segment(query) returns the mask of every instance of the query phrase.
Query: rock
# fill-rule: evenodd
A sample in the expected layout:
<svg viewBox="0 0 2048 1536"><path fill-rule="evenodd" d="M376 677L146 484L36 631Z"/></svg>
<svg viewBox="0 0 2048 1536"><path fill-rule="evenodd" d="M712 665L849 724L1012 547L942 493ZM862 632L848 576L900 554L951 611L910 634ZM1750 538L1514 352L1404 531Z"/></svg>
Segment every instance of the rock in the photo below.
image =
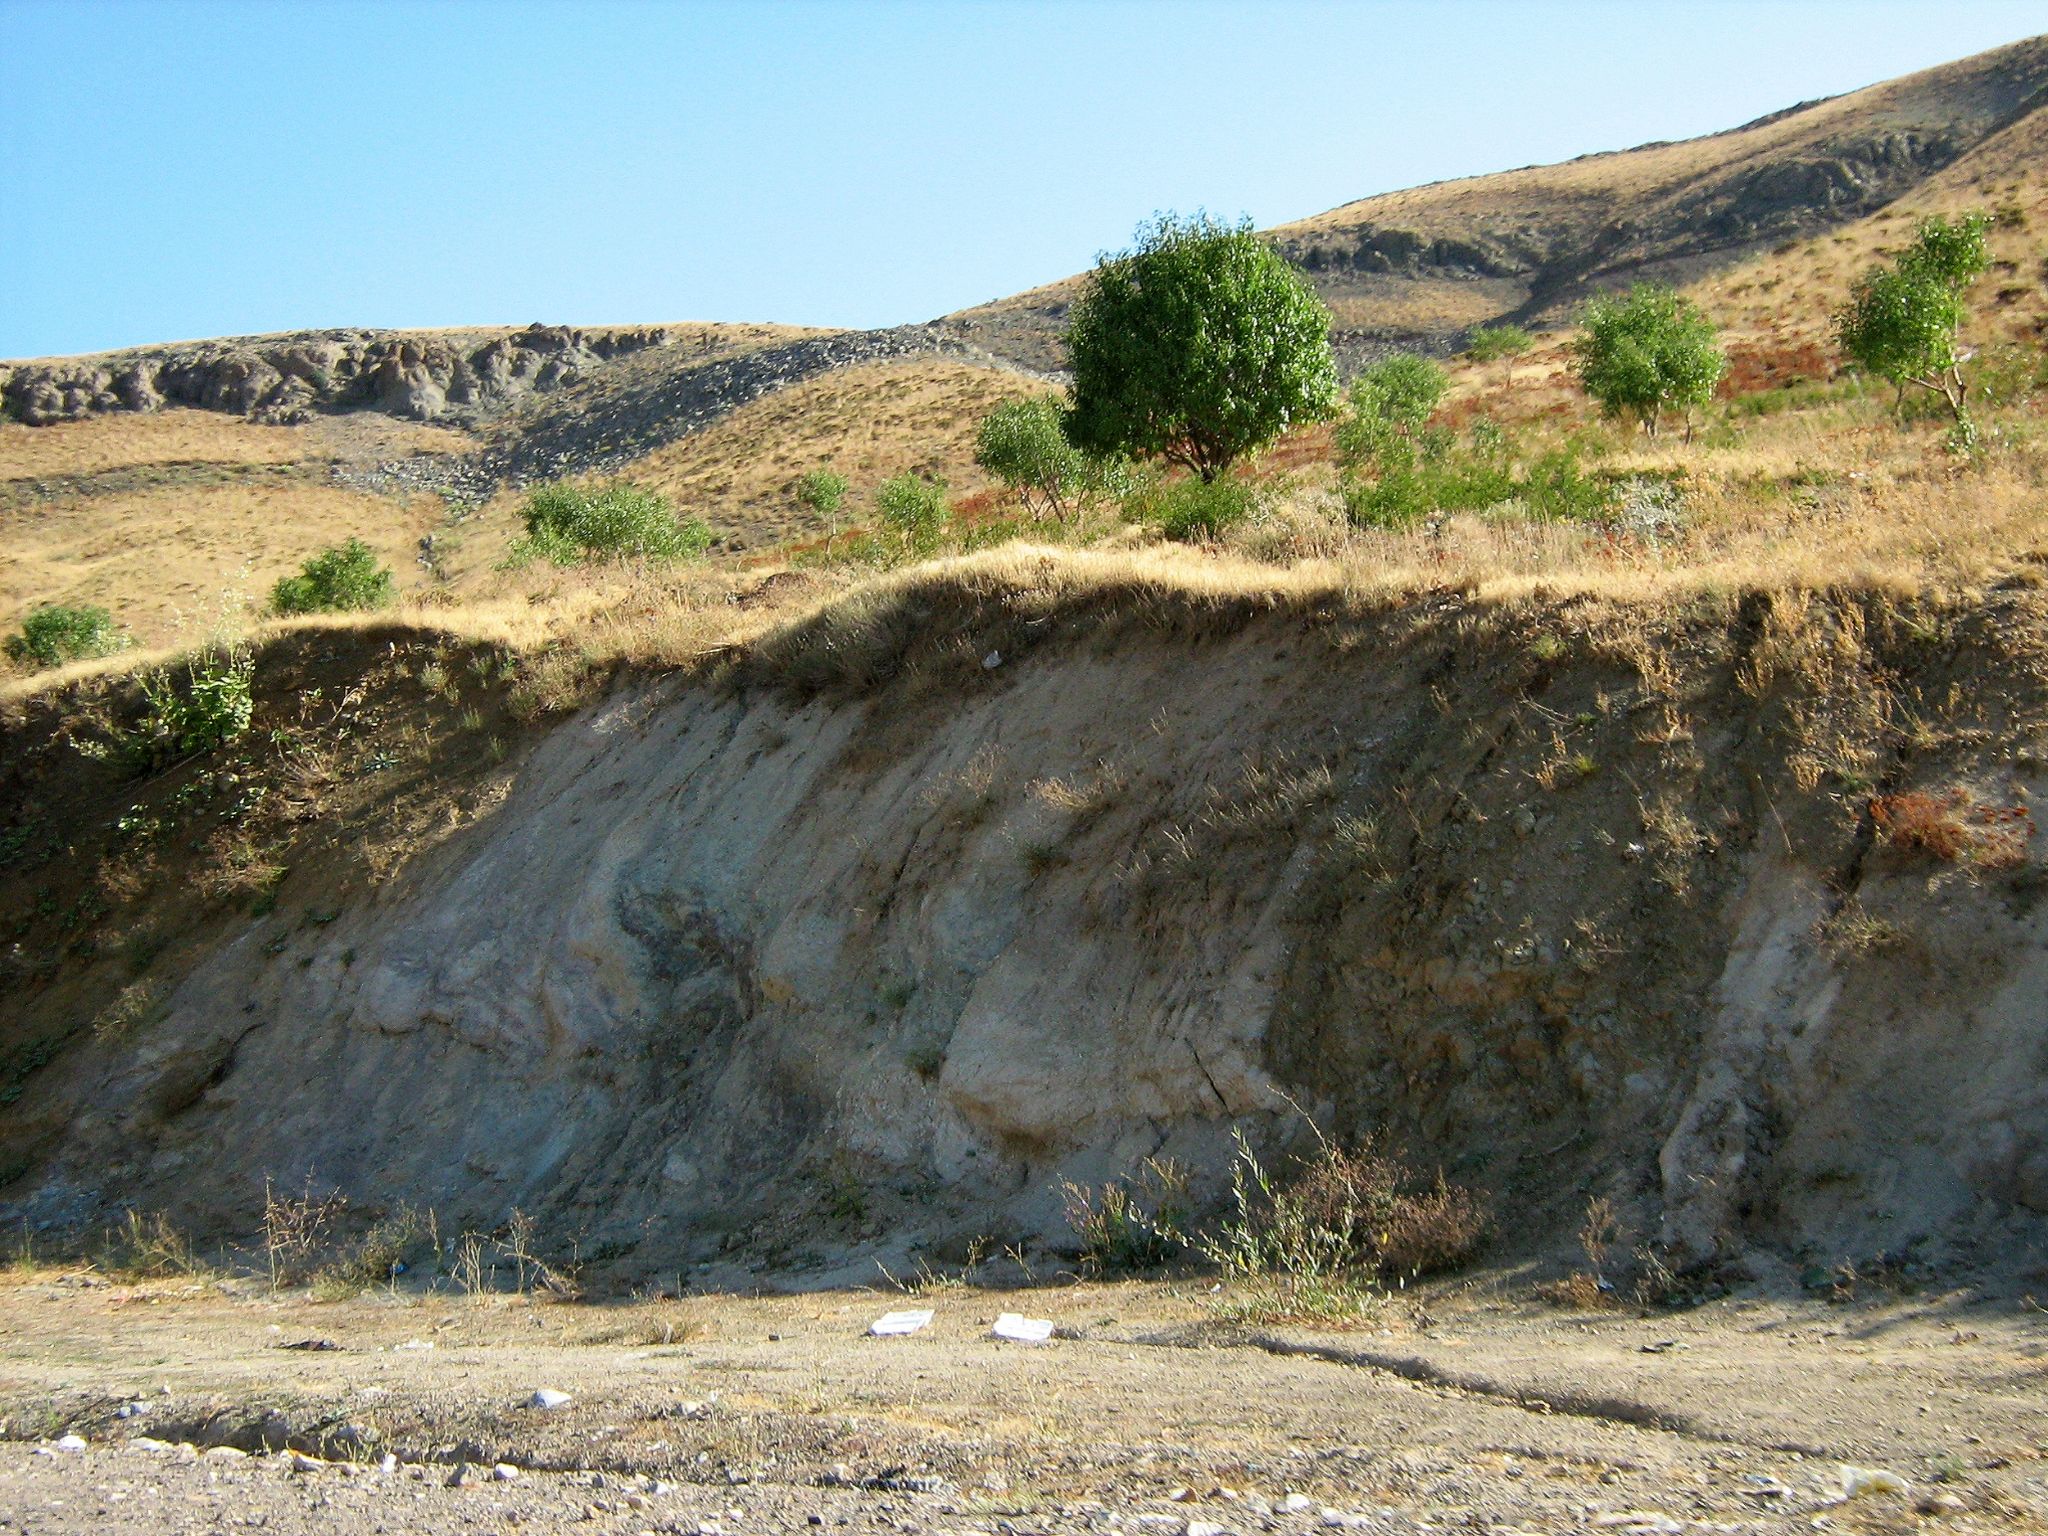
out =
<svg viewBox="0 0 2048 1536"><path fill-rule="evenodd" d="M493 1479L500 1482L508 1482L515 1481L521 1476L521 1469L513 1464L501 1462L494 1465L492 1472Z"/></svg>
<svg viewBox="0 0 2048 1536"><path fill-rule="evenodd" d="M1280 1506L1283 1511L1289 1513L1302 1513L1311 1509L1313 1501L1305 1495L1298 1493L1289 1493L1282 1501Z"/></svg>
<svg viewBox="0 0 2048 1536"><path fill-rule="evenodd" d="M74 1433L68 1433L52 1443L52 1449L60 1453L73 1454L85 1451L88 1447L87 1440Z"/></svg>
<svg viewBox="0 0 2048 1536"><path fill-rule="evenodd" d="M1840 1468L1842 1498L1851 1499L1868 1494L1884 1494L1905 1495L1911 1491L1911 1484L1896 1472L1881 1468L1866 1468L1843 1464Z"/></svg>
<svg viewBox="0 0 2048 1536"><path fill-rule="evenodd" d="M1218 1523L1205 1521L1192 1520L1187 1523L1185 1536L1226 1536L1225 1527Z"/></svg>
<svg viewBox="0 0 2048 1536"><path fill-rule="evenodd" d="M565 1408L573 1404L573 1398L568 1394L552 1388L542 1388L535 1391L526 1401L526 1406L543 1411L551 1411Z"/></svg>
<svg viewBox="0 0 2048 1536"><path fill-rule="evenodd" d="M148 1406L145 1402L134 1401L125 1404L116 1410L115 1418L123 1420L133 1419L144 1414L148 1411Z"/></svg>
<svg viewBox="0 0 2048 1536"><path fill-rule="evenodd" d="M222 1445L210 1448L203 1453L203 1459L223 1463L232 1463L245 1461L249 1458L247 1453L235 1447Z"/></svg>

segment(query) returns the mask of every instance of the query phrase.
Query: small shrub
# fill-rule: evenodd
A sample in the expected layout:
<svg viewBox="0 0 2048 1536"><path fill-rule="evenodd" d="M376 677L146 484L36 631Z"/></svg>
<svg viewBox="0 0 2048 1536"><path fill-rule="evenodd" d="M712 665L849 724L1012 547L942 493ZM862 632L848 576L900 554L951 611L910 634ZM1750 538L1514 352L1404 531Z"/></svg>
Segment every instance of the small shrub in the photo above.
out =
<svg viewBox="0 0 2048 1536"><path fill-rule="evenodd" d="M1226 479L1206 482L1193 478L1169 483L1158 483L1140 489L1126 504L1126 516L1155 525L1165 537L1182 542L1209 542L1249 518L1258 506L1256 488L1242 481Z"/></svg>
<svg viewBox="0 0 2048 1536"><path fill-rule="evenodd" d="M1945 862L1966 862L1983 868L2012 868L2024 863L2033 832L2031 813L2024 805L1998 806L1979 801L1969 790L1959 787L1939 793L1917 790L1876 797L1868 805L1875 828L1899 849L1922 852Z"/></svg>
<svg viewBox="0 0 2048 1536"><path fill-rule="evenodd" d="M699 520L679 518L661 494L615 480L592 488L559 481L539 488L528 496L522 512L526 534L511 545L505 564L515 568L541 558L561 567L592 559L639 559L660 560L696 557L709 548L714 536L709 526Z"/></svg>
<svg viewBox="0 0 2048 1536"><path fill-rule="evenodd" d="M253 719L253 657L239 645L225 644L192 655L185 663L182 681L168 668L156 668L137 678L146 702L138 727L119 741L118 754L139 770L152 770L218 747L246 733Z"/></svg>
<svg viewBox="0 0 2048 1536"><path fill-rule="evenodd" d="M821 517L830 518L835 517L842 505L849 485L845 477L829 470L821 469L808 472L799 478L796 484L795 493L798 502Z"/></svg>
<svg viewBox="0 0 2048 1536"><path fill-rule="evenodd" d="M271 607L279 615L340 611L367 611L389 606L396 598L395 580L390 570L379 565L374 551L360 539L352 537L342 545L329 547L306 561L298 575L280 579L272 588Z"/></svg>
<svg viewBox="0 0 2048 1536"><path fill-rule="evenodd" d="M1369 367L1353 384L1348 396L1348 414L1337 424L1336 440L1340 461L1347 467L1374 465L1390 470L1413 464L1418 439L1449 385L1448 375L1440 365L1422 356L1406 353L1393 355Z"/></svg>
<svg viewBox="0 0 2048 1536"><path fill-rule="evenodd" d="M884 482L876 491L876 507L881 518L907 552L921 556L935 551L943 536L949 516L944 482L906 473Z"/></svg>
<svg viewBox="0 0 2048 1536"><path fill-rule="evenodd" d="M129 1279L158 1279L176 1276L203 1278L213 1271L197 1254L188 1236L177 1229L163 1212L145 1214L130 1209L118 1226L103 1236L97 1266L110 1274Z"/></svg>
<svg viewBox="0 0 2048 1536"><path fill-rule="evenodd" d="M1471 1258L1491 1221L1483 1200L1441 1177L1426 1185L1400 1160L1366 1147L1348 1152L1318 1133L1318 1155L1284 1179L1267 1171L1240 1131L1233 1159L1231 1209L1214 1233L1198 1234L1190 1244L1227 1272L1241 1278L1274 1277L1298 1282L1327 1279L1353 1271L1369 1278L1410 1278L1457 1267Z"/></svg>
<svg viewBox="0 0 2048 1536"><path fill-rule="evenodd" d="M129 645L129 636L115 628L108 610L93 605L69 606L52 604L35 607L26 617L20 631L4 640L6 657L18 664L41 668L116 653Z"/></svg>
<svg viewBox="0 0 2048 1536"><path fill-rule="evenodd" d="M1092 1275L1126 1274L1159 1268L1183 1251L1185 1243L1174 1235L1188 1218L1188 1171L1174 1159L1147 1158L1134 1179L1113 1179L1098 1188L1063 1180L1060 1187L1068 1225L1080 1241L1083 1271Z"/></svg>

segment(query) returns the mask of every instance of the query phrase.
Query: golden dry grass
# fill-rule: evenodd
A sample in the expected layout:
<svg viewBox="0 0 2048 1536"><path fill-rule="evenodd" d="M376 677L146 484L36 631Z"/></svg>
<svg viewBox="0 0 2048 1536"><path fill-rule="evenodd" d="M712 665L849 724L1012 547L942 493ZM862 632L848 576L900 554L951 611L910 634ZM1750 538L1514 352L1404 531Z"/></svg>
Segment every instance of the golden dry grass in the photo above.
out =
<svg viewBox="0 0 2048 1536"><path fill-rule="evenodd" d="M794 385L742 407L702 431L660 449L632 467L631 479L665 492L681 507L752 545L822 533L825 529L794 498L794 483L806 471L832 468L851 482L845 519L858 520L875 485L906 471L944 479L955 496L967 494L988 484L973 462L974 434L983 415L1006 399L1043 392L1047 386L1023 376L936 358L914 358L842 369Z"/></svg>
<svg viewBox="0 0 2048 1536"><path fill-rule="evenodd" d="M10 422L0 423L0 479L85 475L142 465L294 463L327 455L304 428L261 425L219 413L195 410L170 410L149 414L118 414L36 428Z"/></svg>
<svg viewBox="0 0 2048 1536"><path fill-rule="evenodd" d="M13 618L37 603L95 604L108 608L142 645L170 644L182 633L204 635L229 587L260 603L276 578L292 573L309 554L352 536L363 538L393 568L402 585L419 579L414 557L418 539L442 521L439 499L421 496L409 504L290 476L200 485L173 484L111 494L17 503L3 511L5 540L0 546L0 614Z"/></svg>

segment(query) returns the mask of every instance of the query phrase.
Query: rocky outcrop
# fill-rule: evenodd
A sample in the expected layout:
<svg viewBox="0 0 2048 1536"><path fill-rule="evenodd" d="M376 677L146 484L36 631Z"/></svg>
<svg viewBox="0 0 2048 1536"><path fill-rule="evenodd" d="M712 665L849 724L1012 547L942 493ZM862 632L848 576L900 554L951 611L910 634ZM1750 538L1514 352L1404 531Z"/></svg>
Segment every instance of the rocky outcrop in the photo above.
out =
<svg viewBox="0 0 2048 1536"><path fill-rule="evenodd" d="M537 324L477 339L472 335L344 330L191 343L91 356L0 365L0 411L32 427L120 411L149 411L172 405L226 412L268 422L301 422L317 411L367 408L414 420L470 424L533 393L550 391L578 379L606 361L669 343L665 327L594 329Z"/></svg>

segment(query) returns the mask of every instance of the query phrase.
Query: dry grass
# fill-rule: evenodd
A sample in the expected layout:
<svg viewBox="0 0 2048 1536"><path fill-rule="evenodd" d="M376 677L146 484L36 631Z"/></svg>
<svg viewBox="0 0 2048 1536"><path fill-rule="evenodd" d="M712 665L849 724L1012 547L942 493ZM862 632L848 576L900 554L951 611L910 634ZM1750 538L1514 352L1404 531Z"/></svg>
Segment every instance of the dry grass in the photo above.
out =
<svg viewBox="0 0 2048 1536"><path fill-rule="evenodd" d="M799 383L742 407L701 432L661 448L633 468L631 479L667 493L678 505L750 545L817 536L827 531L793 496L796 477L812 469L833 468L852 483L841 526L865 520L868 495L885 479L908 472L943 478L957 498L989 483L972 462L975 430L986 413L1004 400L1042 391L1045 386L1022 376L935 358L917 358L843 369Z"/></svg>
<svg viewBox="0 0 2048 1536"><path fill-rule="evenodd" d="M419 579L414 557L419 538L443 520L438 499L426 497L403 503L289 475L200 485L166 484L118 493L16 503L5 511L6 541L0 548L0 621L11 623L31 605L44 602L92 603L107 607L144 647L171 644L182 634L202 635L218 609L223 589L233 587L260 603L272 583L324 546L360 536L396 571L402 585Z"/></svg>

